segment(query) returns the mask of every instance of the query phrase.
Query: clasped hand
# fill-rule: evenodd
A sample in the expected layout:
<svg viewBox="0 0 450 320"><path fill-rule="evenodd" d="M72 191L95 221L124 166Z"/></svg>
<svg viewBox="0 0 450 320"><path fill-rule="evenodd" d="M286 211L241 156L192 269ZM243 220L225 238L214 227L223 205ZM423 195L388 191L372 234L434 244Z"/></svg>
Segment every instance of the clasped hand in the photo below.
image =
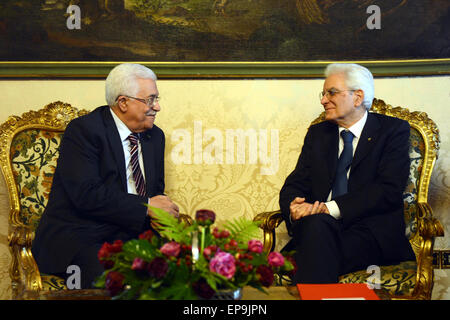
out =
<svg viewBox="0 0 450 320"><path fill-rule="evenodd" d="M161 209L169 213L178 219L179 215L179 209L177 205L167 196L165 195L158 195L151 198L150 199L150 205L157 208ZM148 212L149 216L152 217L153 213L149 207Z"/></svg>
<svg viewBox="0 0 450 320"><path fill-rule="evenodd" d="M305 198L296 197L290 204L290 212L292 221L294 221L309 215L320 213L324 213L329 214L327 206L322 202L317 201L312 204L307 202L305 202Z"/></svg>

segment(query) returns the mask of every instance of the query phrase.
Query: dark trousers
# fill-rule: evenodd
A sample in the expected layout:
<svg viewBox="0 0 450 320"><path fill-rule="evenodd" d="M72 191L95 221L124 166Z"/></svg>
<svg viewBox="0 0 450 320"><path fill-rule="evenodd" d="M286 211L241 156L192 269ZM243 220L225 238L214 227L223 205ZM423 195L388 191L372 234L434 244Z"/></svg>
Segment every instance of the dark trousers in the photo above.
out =
<svg viewBox="0 0 450 320"><path fill-rule="evenodd" d="M103 244L96 244L89 247L86 247L76 254L72 262L73 265L77 265L80 269L81 273L81 289L88 289L95 288L94 285L95 280L103 273L104 269L100 263L97 254Z"/></svg>
<svg viewBox="0 0 450 320"><path fill-rule="evenodd" d="M354 225L349 228L344 229L340 220L338 220L327 214L314 214L300 219L294 222L292 226L293 239L289 246L293 245L296 251L294 257L296 261L298 270L293 279L294 283L337 283L339 276L353 271L365 269L370 265L381 265L381 254L380 249L375 239L369 230L363 225Z"/></svg>

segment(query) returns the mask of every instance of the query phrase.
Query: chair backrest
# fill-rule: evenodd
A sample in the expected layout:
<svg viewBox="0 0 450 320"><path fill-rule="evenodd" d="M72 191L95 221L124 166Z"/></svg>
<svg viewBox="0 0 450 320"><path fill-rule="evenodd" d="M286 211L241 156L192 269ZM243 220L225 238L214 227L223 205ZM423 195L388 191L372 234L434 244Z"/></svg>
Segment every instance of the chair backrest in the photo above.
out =
<svg viewBox="0 0 450 320"><path fill-rule="evenodd" d="M408 121L411 127L409 155L411 160L410 167L410 173L406 187L403 195L404 205L404 215L406 227L405 232L411 243L413 248L417 255L420 243L419 235L417 234L418 224L420 219L427 218L418 212L423 212L417 207L422 203L427 203L428 191L431 175L438 153L440 141L438 128L433 120L429 119L427 114L423 112L410 112L408 109L400 107L393 107L387 104L382 100L374 99L370 112L382 114L402 119ZM325 120L325 112L321 112L323 113L310 124L312 125L321 122Z"/></svg>
<svg viewBox="0 0 450 320"><path fill-rule="evenodd" d="M10 201L10 223L15 226L26 227L34 231L46 206L48 199L59 153L59 147L63 133L68 123L73 119L89 112L85 110L78 110L70 105L58 101L50 104L38 111L32 111L25 113L20 117L16 116L9 117L7 121L0 126L0 164L8 189Z"/></svg>

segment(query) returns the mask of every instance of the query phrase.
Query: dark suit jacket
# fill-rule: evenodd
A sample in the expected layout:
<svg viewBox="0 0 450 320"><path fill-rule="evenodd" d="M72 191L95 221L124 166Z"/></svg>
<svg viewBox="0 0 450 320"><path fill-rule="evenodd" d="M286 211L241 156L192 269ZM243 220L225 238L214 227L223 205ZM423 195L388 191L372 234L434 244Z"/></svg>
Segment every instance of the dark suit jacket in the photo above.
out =
<svg viewBox="0 0 450 320"><path fill-rule="evenodd" d="M414 259L414 255L410 245L405 236L405 227L403 209L403 193L409 173L410 164L409 155L409 140L410 128L408 122L395 118L377 114L369 113L353 158L348 184L348 193L334 199L340 209L344 229L356 224L361 224L368 227L379 244L386 263ZM329 122L323 122L310 127L305 138L303 147L295 169L287 178L280 192L280 207L289 232L291 229L289 203L297 196L306 198L306 201L312 203L316 201L325 202L333 184L337 163L339 137L337 124Z"/></svg>
<svg viewBox="0 0 450 320"><path fill-rule="evenodd" d="M96 244L113 241L117 239L129 240L150 227L147 209L143 204L147 202L147 198L127 193L124 153L119 134L108 106L102 106L89 113L70 122L65 131L60 147L60 153L48 203L36 232L32 250L41 272L48 273L58 273L65 272L73 257L82 249ZM147 196L150 197L164 193L164 159L165 137L161 129L155 126L142 135L141 141L145 171Z"/></svg>

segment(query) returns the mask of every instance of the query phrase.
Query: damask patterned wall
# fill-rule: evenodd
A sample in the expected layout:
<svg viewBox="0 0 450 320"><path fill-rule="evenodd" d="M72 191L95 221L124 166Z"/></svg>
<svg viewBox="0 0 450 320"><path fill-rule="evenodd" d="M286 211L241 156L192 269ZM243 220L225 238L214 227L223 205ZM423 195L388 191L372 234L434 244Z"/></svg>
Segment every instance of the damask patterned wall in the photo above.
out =
<svg viewBox="0 0 450 320"><path fill-rule="evenodd" d="M286 177L294 167L309 123L322 111L318 96L322 88L323 79L304 80L160 80L158 84L162 100L162 110L157 117L157 123L166 133L166 191L179 205L183 212L190 214L201 208L208 208L217 212L219 223L231 218L241 216L251 218L258 212L278 209L278 193ZM376 97L394 106L401 106L417 111L425 111L437 124L441 132L441 151L432 178L429 200L435 214L444 225L446 237L437 240L435 248L450 249L450 219L448 212L450 205L450 119L445 116L450 100L448 89L450 77L427 77L423 78L376 79ZM103 92L103 81L0 81L0 90L4 96L0 116L0 122L5 121L9 115L20 115L25 111L38 109L51 102L59 100L69 103L76 107L90 110L104 103ZM3 178L0 185L0 298L7 299L10 295L8 272L9 254L7 247L7 218L8 200ZM450 273L437 269L433 299L450 299Z"/></svg>

